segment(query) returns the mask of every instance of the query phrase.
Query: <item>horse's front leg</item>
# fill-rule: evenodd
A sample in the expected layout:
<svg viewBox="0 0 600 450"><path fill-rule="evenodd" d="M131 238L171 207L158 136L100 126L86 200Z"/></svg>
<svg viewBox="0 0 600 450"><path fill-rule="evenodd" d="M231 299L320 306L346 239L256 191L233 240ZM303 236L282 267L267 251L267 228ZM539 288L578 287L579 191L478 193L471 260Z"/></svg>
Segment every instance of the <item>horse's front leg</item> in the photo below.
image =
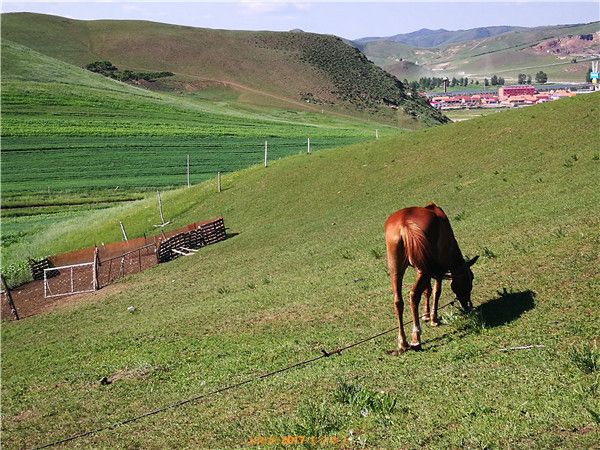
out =
<svg viewBox="0 0 600 450"><path fill-rule="evenodd" d="M424 275L421 271L417 271L415 283L411 289L410 294L410 304L413 326L411 338L411 347L416 350L421 350L421 345L420 336L421 332L420 327L418 309L421 295L430 284L430 276Z"/></svg>
<svg viewBox="0 0 600 450"><path fill-rule="evenodd" d="M432 313L430 321L430 325L435 327L439 325L438 313L439 299L441 295L442 285L442 279L436 279L433 290L433 294Z"/></svg>

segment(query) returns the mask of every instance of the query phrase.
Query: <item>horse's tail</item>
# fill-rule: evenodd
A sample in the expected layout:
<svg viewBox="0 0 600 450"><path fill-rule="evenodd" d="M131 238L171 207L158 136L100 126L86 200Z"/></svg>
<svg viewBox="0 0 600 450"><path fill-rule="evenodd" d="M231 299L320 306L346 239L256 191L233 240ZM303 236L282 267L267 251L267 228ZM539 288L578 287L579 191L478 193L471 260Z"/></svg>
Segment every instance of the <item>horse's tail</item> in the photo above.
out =
<svg viewBox="0 0 600 450"><path fill-rule="evenodd" d="M432 254L429 241L421 228L417 224L410 220L407 220L401 228L401 237L404 247L406 256L410 264L417 269L428 273L432 273L433 267L431 267L433 262Z"/></svg>

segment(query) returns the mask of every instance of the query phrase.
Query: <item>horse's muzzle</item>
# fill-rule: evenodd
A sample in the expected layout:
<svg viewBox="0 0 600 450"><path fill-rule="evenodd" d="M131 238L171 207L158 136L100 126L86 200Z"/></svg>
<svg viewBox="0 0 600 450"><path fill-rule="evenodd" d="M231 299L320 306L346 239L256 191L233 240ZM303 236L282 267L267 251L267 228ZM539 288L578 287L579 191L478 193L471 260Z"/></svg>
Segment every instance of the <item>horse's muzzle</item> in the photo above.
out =
<svg viewBox="0 0 600 450"><path fill-rule="evenodd" d="M464 301L460 301L458 298L456 299L460 305L462 311L466 313L470 312L472 310L473 306L471 301L470 300Z"/></svg>

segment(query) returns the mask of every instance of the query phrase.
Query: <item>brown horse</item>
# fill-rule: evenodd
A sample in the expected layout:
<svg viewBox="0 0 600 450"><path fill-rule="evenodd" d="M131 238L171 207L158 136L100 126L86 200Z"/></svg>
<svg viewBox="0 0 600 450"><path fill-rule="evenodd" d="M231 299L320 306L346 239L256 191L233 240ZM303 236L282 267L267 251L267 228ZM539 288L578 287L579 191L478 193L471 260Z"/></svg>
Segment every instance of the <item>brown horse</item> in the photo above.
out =
<svg viewBox="0 0 600 450"><path fill-rule="evenodd" d="M477 261L478 255L469 261L465 261L444 210L432 203L424 207L409 207L398 211L388 217L384 226L388 266L394 298L394 308L399 328L397 354L409 349L403 325L403 303L401 294L402 280L407 267L412 266L416 271L416 279L409 296L413 324L411 348L417 349L421 348L418 309L421 296L425 292L426 301L423 318L433 326L438 326L437 308L441 292L442 279L451 278L451 287L464 311L469 311L472 306L470 297L472 289L473 275L470 267ZM429 300L432 292L431 285L431 278L435 280L432 309L430 314Z"/></svg>

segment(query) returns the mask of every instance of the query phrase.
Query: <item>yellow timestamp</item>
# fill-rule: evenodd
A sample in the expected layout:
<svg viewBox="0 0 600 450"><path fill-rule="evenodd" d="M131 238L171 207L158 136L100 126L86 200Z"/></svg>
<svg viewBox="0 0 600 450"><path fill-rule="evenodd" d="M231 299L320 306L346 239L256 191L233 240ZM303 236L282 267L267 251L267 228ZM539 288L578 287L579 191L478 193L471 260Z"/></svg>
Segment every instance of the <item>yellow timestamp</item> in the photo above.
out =
<svg viewBox="0 0 600 450"><path fill-rule="evenodd" d="M319 445L336 445L346 443L348 439L343 439L334 435L330 436L315 436L293 435L283 435L277 436L273 435L267 436L259 435L261 436L251 436L246 443L251 446L274 445L300 445L304 444Z"/></svg>

